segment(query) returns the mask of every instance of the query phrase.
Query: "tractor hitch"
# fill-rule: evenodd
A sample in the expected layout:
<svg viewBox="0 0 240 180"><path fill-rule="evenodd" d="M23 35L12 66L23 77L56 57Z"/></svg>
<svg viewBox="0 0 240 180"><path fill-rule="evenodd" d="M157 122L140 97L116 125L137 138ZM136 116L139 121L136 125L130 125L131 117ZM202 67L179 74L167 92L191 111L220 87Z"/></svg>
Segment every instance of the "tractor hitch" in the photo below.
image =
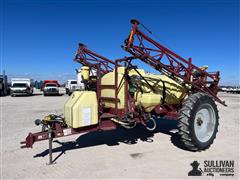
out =
<svg viewBox="0 0 240 180"><path fill-rule="evenodd" d="M32 133L29 133L28 136L27 136L25 141L20 142L20 144L25 144L20 147L22 148L32 148L32 146L34 143L34 137Z"/></svg>
<svg viewBox="0 0 240 180"><path fill-rule="evenodd" d="M54 120L52 121L48 121L52 123L48 124L48 129L41 132L33 133L29 133L28 136L24 139L26 140L19 143L22 144L21 148L32 148L34 143L39 141L48 140L49 140L49 161L48 165L54 164L52 156L52 143L54 138L56 138L73 135L76 134L91 132L96 131L106 131L113 130L117 128L116 124L113 121L109 120L102 121L100 124L87 126L75 129L63 126L62 122ZM36 125L46 125L46 121L37 119L35 122Z"/></svg>
<svg viewBox="0 0 240 180"><path fill-rule="evenodd" d="M45 140L48 139L48 133L46 130L45 132L31 133L29 133L27 137L24 139L26 140L19 143L24 145L20 147L23 148L32 148L34 143L37 141Z"/></svg>

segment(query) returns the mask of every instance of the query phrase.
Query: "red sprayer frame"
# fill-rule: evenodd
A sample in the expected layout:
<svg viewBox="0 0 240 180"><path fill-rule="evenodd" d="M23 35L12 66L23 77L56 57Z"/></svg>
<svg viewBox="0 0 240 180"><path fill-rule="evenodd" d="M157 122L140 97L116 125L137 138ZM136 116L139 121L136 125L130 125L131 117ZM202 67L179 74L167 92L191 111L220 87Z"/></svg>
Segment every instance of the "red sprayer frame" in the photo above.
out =
<svg viewBox="0 0 240 180"><path fill-rule="evenodd" d="M137 123L139 122L146 126L143 115L150 115L137 110L134 99L129 95L128 88L127 73L130 68L134 68L131 63L135 59L139 59L165 75L182 84L187 86L189 90L188 93L191 94L197 92L203 92L211 96L218 102L225 105L225 102L221 101L217 96L219 77L219 72L209 73L204 70L193 65L191 57L187 60L178 55L162 45L158 43L140 31L138 27L141 24L136 20L130 20L133 26L129 36L125 42L124 49L133 55L130 57L126 57L113 61L90 50L85 45L80 44L74 58L74 60L97 71L97 86L96 90L97 96L99 115L99 123L96 125L84 127L76 129L69 128L61 124L61 122L55 121L51 122L47 131L36 133L29 133L24 142L20 142L23 144L22 148L31 148L35 142L49 139L49 149L50 165L52 162L52 139L64 136L86 132L95 131L103 131L116 129L117 125L112 119L117 118L123 118L134 114L133 120ZM181 105L166 105L162 104L155 107L154 109L154 113L159 116L169 116L175 119L179 116L178 111ZM101 85L101 77L105 74L114 70L115 74L115 81L114 85ZM124 82L125 84L125 104L124 109L119 109L118 106L119 99L118 98L119 89ZM101 90L105 88L115 90L115 98L105 97L101 97ZM118 80L118 68L120 65L126 67L126 69L122 79ZM110 101L115 103L115 107L106 109L101 102L104 100ZM138 73L137 69L134 70Z"/></svg>
<svg viewBox="0 0 240 180"><path fill-rule="evenodd" d="M81 128L75 129L63 127L57 122L53 122L51 125L51 138L56 138L64 136L67 136L75 134L87 132L101 130L99 131L106 130L111 130L116 128L116 124L109 119L111 118L124 115L127 111L127 108L122 110L118 110L117 104L118 100L117 97L119 86L117 84L118 79L115 77L115 85L111 86L101 85L101 78L97 78L97 95L99 114L99 124L93 126L89 126ZM125 61L129 59L133 59L133 57L127 57L119 59L114 62L90 50L83 44L79 44L79 47L75 55L74 60L84 65L97 70L97 76L100 77L106 73L111 72L115 67L115 73L118 73L117 68L119 62ZM110 88L115 89L116 95L112 100L116 104L115 108L110 109L109 112L103 112L103 108L101 105L101 99L100 95L101 89L105 88ZM45 131L43 132L35 133L31 133L27 136L25 141L20 143L24 145L20 148L32 148L34 142L50 139L49 136L49 132Z"/></svg>
<svg viewBox="0 0 240 180"><path fill-rule="evenodd" d="M187 84L191 86L192 93L197 92L204 92L212 97L218 102L225 105L225 102L221 101L217 96L218 88L218 84L220 79L220 75L219 71L215 72L209 73L196 66L192 64L192 59L190 58L187 60L155 41L141 31L139 29L140 22L136 20L132 19L131 21L132 25L132 28L129 36L125 43L124 49L133 55L134 57L139 59L146 63L163 74L168 76L173 79L177 81L181 80L183 84ZM194 72L198 71L197 76Z"/></svg>
<svg viewBox="0 0 240 180"><path fill-rule="evenodd" d="M81 43L79 43L79 47L75 55L74 60L85 66L96 69L96 71L99 67L100 69L101 74L105 74L109 72L113 71L115 63L111 60L96 53L88 49L87 46Z"/></svg>

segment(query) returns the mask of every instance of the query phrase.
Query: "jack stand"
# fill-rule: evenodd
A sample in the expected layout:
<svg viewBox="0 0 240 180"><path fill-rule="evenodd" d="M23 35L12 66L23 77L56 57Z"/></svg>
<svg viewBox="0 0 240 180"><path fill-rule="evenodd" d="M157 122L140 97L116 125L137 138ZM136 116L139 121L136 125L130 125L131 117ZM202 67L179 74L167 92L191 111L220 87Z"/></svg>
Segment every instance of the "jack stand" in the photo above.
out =
<svg viewBox="0 0 240 180"><path fill-rule="evenodd" d="M49 146L49 163L46 164L49 165L53 165L57 163L53 162L52 157L52 144L53 140L52 133L52 129L50 126L48 129Z"/></svg>

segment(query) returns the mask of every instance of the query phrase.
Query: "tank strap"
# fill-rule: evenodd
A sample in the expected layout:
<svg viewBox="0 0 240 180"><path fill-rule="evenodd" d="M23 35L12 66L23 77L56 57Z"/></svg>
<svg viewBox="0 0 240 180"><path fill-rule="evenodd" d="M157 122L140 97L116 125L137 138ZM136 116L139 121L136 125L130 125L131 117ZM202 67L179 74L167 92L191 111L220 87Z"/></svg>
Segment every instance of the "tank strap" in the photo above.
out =
<svg viewBox="0 0 240 180"><path fill-rule="evenodd" d="M162 103L160 104L164 104L165 102L166 93L166 89L165 82L161 79L159 80L162 82L163 86L163 90L162 99Z"/></svg>

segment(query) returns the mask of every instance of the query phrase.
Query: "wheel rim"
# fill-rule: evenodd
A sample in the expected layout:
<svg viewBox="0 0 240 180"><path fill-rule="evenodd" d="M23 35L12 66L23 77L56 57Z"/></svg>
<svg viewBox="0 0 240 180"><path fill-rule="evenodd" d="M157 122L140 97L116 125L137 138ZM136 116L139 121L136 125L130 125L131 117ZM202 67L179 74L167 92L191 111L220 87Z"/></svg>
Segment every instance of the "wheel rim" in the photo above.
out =
<svg viewBox="0 0 240 180"><path fill-rule="evenodd" d="M154 131L155 130L157 125L155 119L154 118L150 118L146 123L145 121L146 127L146 129L150 131Z"/></svg>
<svg viewBox="0 0 240 180"><path fill-rule="evenodd" d="M195 116L194 123L194 128L197 139L202 142L207 142L212 136L215 130L216 121L216 117L215 112L213 108L210 104L203 104L199 109L196 114Z"/></svg>

